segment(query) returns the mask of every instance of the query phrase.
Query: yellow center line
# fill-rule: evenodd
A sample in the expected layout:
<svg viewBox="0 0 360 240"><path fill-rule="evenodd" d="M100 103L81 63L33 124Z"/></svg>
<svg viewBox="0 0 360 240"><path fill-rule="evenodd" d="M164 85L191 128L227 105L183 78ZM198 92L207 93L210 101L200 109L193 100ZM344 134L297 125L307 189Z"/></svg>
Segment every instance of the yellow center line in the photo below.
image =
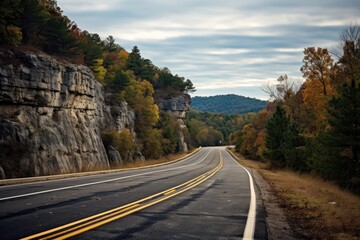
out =
<svg viewBox="0 0 360 240"><path fill-rule="evenodd" d="M38 239L41 237L45 237L42 239L54 239L54 237L58 237L55 239L65 239L82 233L116 220L143 209L178 195L200 184L205 181L211 177L222 168L223 164L222 156L220 151L220 160L218 165L214 168L201 175L181 184L174 187L152 195L147 197L122 206L97 214L59 227L23 238L27 240L32 239ZM162 198L149 202L151 203L140 204L158 197ZM206 157L213 151L211 151L204 157Z"/></svg>
<svg viewBox="0 0 360 240"><path fill-rule="evenodd" d="M220 158L221 160L219 165L215 168L213 172L204 179L201 180L195 183L191 186L174 193L172 195L168 195L162 198L157 200L141 206L137 208L129 210L129 211L122 214L95 224L87 227L88 228L81 229L75 232L65 235L64 235L59 238L55 238L58 240L66 239L80 234L90 230L106 224L124 217L133 213L149 207L156 204L178 195L184 192L189 190L205 181L211 177L222 168L223 164L223 161L221 157Z"/></svg>
<svg viewBox="0 0 360 240"><path fill-rule="evenodd" d="M96 219L85 223L80 225L74 226L76 227L70 228L65 230L43 238L41 238L41 240L52 239L55 237L62 235L66 233L71 232L77 229L82 228L97 222L113 216L117 215L117 214L125 212L129 210L137 207L141 205L139 204L135 204L131 206L123 209L119 211L113 213Z"/></svg>
<svg viewBox="0 0 360 240"><path fill-rule="evenodd" d="M170 190L163 194L164 195L168 195L176 191L175 189L170 189Z"/></svg>

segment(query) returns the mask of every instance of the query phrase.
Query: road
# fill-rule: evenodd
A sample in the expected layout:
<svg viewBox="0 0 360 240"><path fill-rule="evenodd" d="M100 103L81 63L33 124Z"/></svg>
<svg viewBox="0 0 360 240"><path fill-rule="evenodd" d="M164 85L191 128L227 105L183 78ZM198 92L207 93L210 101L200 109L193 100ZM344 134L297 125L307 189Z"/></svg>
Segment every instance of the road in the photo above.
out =
<svg viewBox="0 0 360 240"><path fill-rule="evenodd" d="M0 239L64 239L68 238L75 239L243 239L266 239L266 229L262 216L250 174L232 158L225 148L210 148L203 148L198 152L176 163L143 169L139 169L89 176L6 186L0 187Z"/></svg>

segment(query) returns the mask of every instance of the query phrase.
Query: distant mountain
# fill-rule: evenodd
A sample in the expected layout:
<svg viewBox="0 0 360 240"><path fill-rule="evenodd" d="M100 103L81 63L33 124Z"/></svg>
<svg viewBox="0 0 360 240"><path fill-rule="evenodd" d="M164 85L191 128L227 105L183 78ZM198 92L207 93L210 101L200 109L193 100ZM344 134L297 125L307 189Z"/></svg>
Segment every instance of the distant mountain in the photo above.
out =
<svg viewBox="0 0 360 240"><path fill-rule="evenodd" d="M205 97L192 97L191 109L200 111L218 113L231 114L235 114L251 112L257 112L266 107L267 102L255 98L251 98L237 95L233 94L227 95L221 95Z"/></svg>

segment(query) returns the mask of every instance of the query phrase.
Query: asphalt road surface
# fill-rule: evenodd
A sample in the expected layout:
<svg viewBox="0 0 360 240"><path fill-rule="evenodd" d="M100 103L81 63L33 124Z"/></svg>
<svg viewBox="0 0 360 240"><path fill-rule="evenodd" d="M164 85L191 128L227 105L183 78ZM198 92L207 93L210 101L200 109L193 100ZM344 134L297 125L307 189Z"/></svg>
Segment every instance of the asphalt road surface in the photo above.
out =
<svg viewBox="0 0 360 240"><path fill-rule="evenodd" d="M247 170L240 166L224 148L210 148L203 148L196 153L176 163L143 169L137 169L104 174L6 186L0 187L0 239L138 239L266 239L267 235L259 198L256 194L250 175Z"/></svg>

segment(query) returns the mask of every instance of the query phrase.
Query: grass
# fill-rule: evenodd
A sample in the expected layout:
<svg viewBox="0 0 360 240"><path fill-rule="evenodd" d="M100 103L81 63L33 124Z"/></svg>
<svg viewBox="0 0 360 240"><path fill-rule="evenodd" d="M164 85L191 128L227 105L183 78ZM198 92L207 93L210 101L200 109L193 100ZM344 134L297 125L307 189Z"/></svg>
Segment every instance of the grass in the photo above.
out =
<svg viewBox="0 0 360 240"><path fill-rule="evenodd" d="M280 207L284 208L285 213L297 237L307 239L360 239L360 197L354 194L341 189L336 185L330 182L327 182L318 177L307 174L301 174L293 172L289 170L270 170L268 164L255 161L247 160L237 154L242 164L250 168L256 169L271 185L274 193L280 200Z"/></svg>

